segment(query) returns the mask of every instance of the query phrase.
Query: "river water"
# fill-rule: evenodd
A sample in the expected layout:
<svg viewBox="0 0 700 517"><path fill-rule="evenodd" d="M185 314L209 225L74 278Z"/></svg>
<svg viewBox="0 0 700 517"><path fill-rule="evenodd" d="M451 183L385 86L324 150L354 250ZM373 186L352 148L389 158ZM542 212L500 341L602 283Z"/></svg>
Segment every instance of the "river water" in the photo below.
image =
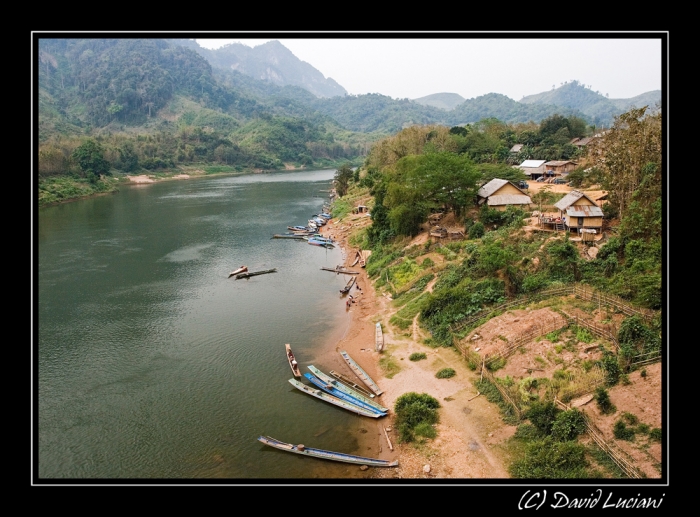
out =
<svg viewBox="0 0 700 517"><path fill-rule="evenodd" d="M38 214L34 360L36 368L35 425L38 447L34 452L39 480L230 480L236 483L272 480L341 479L358 476L356 466L296 456L260 444L259 435L360 455L358 438L368 420L299 392L287 381L292 377L283 346L290 342L304 373L310 363L325 371L333 368L329 356L350 322L339 292L346 278L319 269L343 263L343 249L327 250L302 241L270 238L291 225L302 225L326 203L334 170L210 177L125 187L118 193L41 209ZM252 271L276 268L278 272L239 280L227 275L242 264Z"/></svg>

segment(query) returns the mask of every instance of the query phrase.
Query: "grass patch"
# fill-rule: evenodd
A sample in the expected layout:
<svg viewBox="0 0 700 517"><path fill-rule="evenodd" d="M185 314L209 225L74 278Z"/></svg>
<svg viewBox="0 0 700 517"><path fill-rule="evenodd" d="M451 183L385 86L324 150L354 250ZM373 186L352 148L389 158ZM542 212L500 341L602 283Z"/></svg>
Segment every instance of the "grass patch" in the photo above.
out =
<svg viewBox="0 0 700 517"><path fill-rule="evenodd" d="M454 369L450 368L443 368L437 372L435 376L438 378L442 379L446 378L450 378L456 375L456 373Z"/></svg>
<svg viewBox="0 0 700 517"><path fill-rule="evenodd" d="M393 356L389 355L385 355L380 359L379 364L380 367L384 373L385 377L391 379L395 375L401 371L401 367L399 365L395 360Z"/></svg>
<svg viewBox="0 0 700 517"><path fill-rule="evenodd" d="M420 352L415 352L417 353L413 353L409 356L409 360L414 361L418 361L420 360L427 359L427 357L426 353Z"/></svg>

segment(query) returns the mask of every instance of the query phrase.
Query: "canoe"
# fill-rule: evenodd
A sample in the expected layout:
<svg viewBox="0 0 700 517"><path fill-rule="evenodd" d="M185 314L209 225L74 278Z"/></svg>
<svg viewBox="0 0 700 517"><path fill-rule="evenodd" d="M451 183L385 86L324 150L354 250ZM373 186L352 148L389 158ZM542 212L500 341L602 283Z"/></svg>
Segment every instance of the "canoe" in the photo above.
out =
<svg viewBox="0 0 700 517"><path fill-rule="evenodd" d="M293 234L275 234L274 233L273 238L278 239L291 239L304 240L306 236L302 235L296 234L291 233Z"/></svg>
<svg viewBox="0 0 700 517"><path fill-rule="evenodd" d="M276 268L272 268L274 269L265 270L254 272L247 272L236 275L236 279L248 278L254 276L259 275L276 272Z"/></svg>
<svg viewBox="0 0 700 517"><path fill-rule="evenodd" d="M228 274L229 279L230 277L247 271L248 270L247 266L242 266Z"/></svg>
<svg viewBox="0 0 700 517"><path fill-rule="evenodd" d="M382 352L384 345L384 341L382 328L380 322L377 322L375 328L375 350L378 352Z"/></svg>
<svg viewBox="0 0 700 517"><path fill-rule="evenodd" d="M380 410L372 405L367 404L352 396L340 390L331 383L327 383L311 373L305 373L304 376L311 383L325 392L344 401L369 411L380 414L380 416L386 416L386 412Z"/></svg>
<svg viewBox="0 0 700 517"><path fill-rule="evenodd" d="M366 395L359 391L349 386L344 384L339 380L328 375L321 371L313 365L309 365L308 368L312 373L322 381L333 386L337 389L358 400L365 404L375 408L380 411L385 413L390 410L372 399L373 395Z"/></svg>
<svg viewBox="0 0 700 517"><path fill-rule="evenodd" d="M330 370L330 374L337 379L354 390L358 392L371 399L375 398L375 394L368 390L362 385L357 384L354 380L350 378L339 372L333 371L335 370Z"/></svg>
<svg viewBox="0 0 700 517"><path fill-rule="evenodd" d="M334 245L324 240L320 240L313 238L311 238L307 240L309 244L327 248L328 249L334 248Z"/></svg>
<svg viewBox="0 0 700 517"><path fill-rule="evenodd" d="M295 377L301 377L301 373L298 364L289 344L285 344L286 353L289 364Z"/></svg>
<svg viewBox="0 0 700 517"><path fill-rule="evenodd" d="M373 418L377 418L384 415L379 413L370 411L344 401L332 395L326 393L320 390L307 385L293 378L288 380L292 385L301 391L313 396L319 399L362 416L367 416Z"/></svg>
<svg viewBox="0 0 700 517"><path fill-rule="evenodd" d="M341 266L337 266L334 268L322 267L320 268L321 270L333 272L346 274L355 275L359 274L359 272L348 270Z"/></svg>
<svg viewBox="0 0 700 517"><path fill-rule="evenodd" d="M364 457L342 453L307 447L303 444L295 445L283 442L267 436L260 436L257 440L266 445L285 451L317 458L354 464L381 467L393 467L398 466L398 460L391 461Z"/></svg>
<svg viewBox="0 0 700 517"><path fill-rule="evenodd" d="M346 286L339 290L341 294L345 294L348 293L353 286L356 280L356 277L352 276L350 279L347 283Z"/></svg>
<svg viewBox="0 0 700 517"><path fill-rule="evenodd" d="M353 371L367 387L371 390L377 395L381 395L383 392L378 386L364 370L348 355L346 351L340 351L341 355L348 365Z"/></svg>

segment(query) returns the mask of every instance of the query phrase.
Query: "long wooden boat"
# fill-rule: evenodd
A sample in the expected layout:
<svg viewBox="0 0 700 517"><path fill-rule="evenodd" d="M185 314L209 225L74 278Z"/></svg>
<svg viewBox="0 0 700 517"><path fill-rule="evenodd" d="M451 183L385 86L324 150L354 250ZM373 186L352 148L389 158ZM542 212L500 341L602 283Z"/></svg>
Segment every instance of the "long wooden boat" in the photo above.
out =
<svg viewBox="0 0 700 517"><path fill-rule="evenodd" d="M391 461L364 457L343 453L324 450L315 448L307 447L303 444L295 445L283 442L267 436L260 436L258 439L261 443L281 450L298 454L317 458L354 464L381 467L393 467L398 466L398 460Z"/></svg>
<svg viewBox="0 0 700 517"><path fill-rule="evenodd" d="M380 353L384 347L384 340L382 328L380 322L377 322L375 328L375 350Z"/></svg>
<svg viewBox="0 0 700 517"><path fill-rule="evenodd" d="M243 273L236 275L236 279L248 278L254 276L270 273L277 272L276 268L265 270L254 272L249 272Z"/></svg>
<svg viewBox="0 0 700 517"><path fill-rule="evenodd" d="M309 364L308 368L312 373L322 381L333 386L337 389L358 400L385 413L389 411L389 409L383 406L371 398L375 395L366 395L356 389L354 389L335 378L324 373L314 366Z"/></svg>
<svg viewBox="0 0 700 517"><path fill-rule="evenodd" d="M367 373L348 355L346 351L340 351L341 355L348 365L353 371L367 386L377 395L381 395L383 392Z"/></svg>
<svg viewBox="0 0 700 517"><path fill-rule="evenodd" d="M367 404L352 396L340 390L331 383L328 383L322 380L313 374L308 372L303 375L308 381L325 392L342 400L349 403L372 412L380 414L380 416L386 416L386 412L380 410L372 405Z"/></svg>
<svg viewBox="0 0 700 517"><path fill-rule="evenodd" d="M334 272L338 274L343 273L341 274L357 275L360 273L359 272L348 270L341 266L337 266L334 268L322 267L319 269L326 271Z"/></svg>
<svg viewBox="0 0 700 517"><path fill-rule="evenodd" d="M367 410L353 404L351 404L325 392L307 385L293 378L288 380L292 385L301 391L313 396L319 399L360 415L375 418L382 416L381 414Z"/></svg>
<svg viewBox="0 0 700 517"><path fill-rule="evenodd" d="M330 374L338 380L350 387L354 390L359 392L365 396L371 399L375 398L375 394L368 390L362 385L358 384L352 379L339 372L333 371L335 370L330 370Z"/></svg>
<svg viewBox="0 0 700 517"><path fill-rule="evenodd" d="M242 266L237 269L229 273L228 278L230 278L230 277L247 271L248 270L247 266Z"/></svg>
<svg viewBox="0 0 700 517"><path fill-rule="evenodd" d="M292 233L293 234L274 234L272 238L277 239L292 239L303 240L305 239L305 235L301 235Z"/></svg>
<svg viewBox="0 0 700 517"><path fill-rule="evenodd" d="M355 283L356 279L353 275L347 283L346 286L339 290L341 294L345 294L348 293Z"/></svg>
<svg viewBox="0 0 700 517"><path fill-rule="evenodd" d="M301 373L298 364L289 344L285 344L286 353L289 364L295 377L301 378Z"/></svg>
<svg viewBox="0 0 700 517"><path fill-rule="evenodd" d="M312 237L307 239L308 244L324 247L328 249L336 247L332 243L326 240L314 238L315 237Z"/></svg>

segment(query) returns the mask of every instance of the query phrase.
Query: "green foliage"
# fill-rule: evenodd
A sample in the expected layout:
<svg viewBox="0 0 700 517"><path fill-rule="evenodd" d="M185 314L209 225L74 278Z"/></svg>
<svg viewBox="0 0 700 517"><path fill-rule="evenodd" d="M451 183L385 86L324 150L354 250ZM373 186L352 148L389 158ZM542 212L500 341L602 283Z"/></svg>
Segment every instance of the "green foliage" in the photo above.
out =
<svg viewBox="0 0 700 517"><path fill-rule="evenodd" d="M437 410L441 407L438 401L433 397L425 393L421 394L410 392L400 396L396 401L394 405L394 410L396 417L395 422L399 431L399 440L402 442L412 442L415 438L416 428L421 425L423 430L425 425L431 426L439 421Z"/></svg>
<svg viewBox="0 0 700 517"><path fill-rule="evenodd" d="M414 435L426 438L433 439L437 437L437 431L433 425L427 422L421 422L413 428Z"/></svg>
<svg viewBox="0 0 700 517"><path fill-rule="evenodd" d="M426 269L427 269L434 266L435 264L433 260L429 257L426 257L421 264L421 268ZM432 280L433 276L431 276Z"/></svg>
<svg viewBox="0 0 700 517"><path fill-rule="evenodd" d="M650 439L655 440L653 441L661 442L663 436L661 428L653 428L649 431L649 435Z"/></svg>
<svg viewBox="0 0 700 517"><path fill-rule="evenodd" d="M628 427L623 420L619 420L614 423L613 429L613 434L615 438L627 441L633 441L635 436L635 432L633 428Z"/></svg>
<svg viewBox="0 0 700 517"><path fill-rule="evenodd" d="M336 191L339 197L345 196L348 190L349 184L353 177L353 170L349 164L345 164L335 172L334 183Z"/></svg>
<svg viewBox="0 0 700 517"><path fill-rule="evenodd" d="M552 437L559 441L573 440L579 435L586 431L586 423L583 415L578 409L570 409L572 410L563 411L556 415L555 421L552 426Z"/></svg>
<svg viewBox="0 0 700 517"><path fill-rule="evenodd" d="M104 157L104 149L101 144L92 139L88 139L81 145L74 150L71 157L77 162L80 168L86 176L94 175L98 176L104 174L109 174L109 164Z"/></svg>
<svg viewBox="0 0 700 517"><path fill-rule="evenodd" d="M436 377L441 379L454 377L456 373L454 369L450 368L444 368L440 370L435 374Z"/></svg>
<svg viewBox="0 0 700 517"><path fill-rule="evenodd" d="M479 222L475 222L477 223L472 224L469 230L468 235L470 239L475 239L480 238L484 235L485 231L483 223Z"/></svg>
<svg viewBox="0 0 700 517"><path fill-rule="evenodd" d="M610 399L608 391L602 387L597 387L595 393L594 398L597 404L598 408L602 414L611 414L616 411L616 407L612 403Z"/></svg>
<svg viewBox="0 0 700 517"><path fill-rule="evenodd" d="M423 359L427 359L427 355L425 353L421 352L414 352L409 356L409 360L412 361L418 361Z"/></svg>
<svg viewBox="0 0 700 517"><path fill-rule="evenodd" d="M605 376L607 385L612 386L616 384L619 380L620 373L622 373L620 367L617 357L609 351L605 351L601 360L600 363L602 367L605 372Z"/></svg>
<svg viewBox="0 0 700 517"><path fill-rule="evenodd" d="M530 423L523 423L517 427L516 431L514 434L514 438L526 441L530 441L542 438L542 436L540 432L535 426Z"/></svg>
<svg viewBox="0 0 700 517"><path fill-rule="evenodd" d="M593 341L594 337L589 330L584 327L576 327L571 330L575 331L576 339L577 341L585 343L590 343Z"/></svg>
<svg viewBox="0 0 700 517"><path fill-rule="evenodd" d="M514 462L509 469L510 473L514 478L529 479L583 479L589 477L588 470L589 465L585 456L585 447L573 441L558 442L549 437L529 443L525 457Z"/></svg>
<svg viewBox="0 0 700 517"><path fill-rule="evenodd" d="M557 409L553 402L547 401L534 401L526 412L524 417L528 418L533 425L543 437L552 434L552 429L557 416L561 410Z"/></svg>

